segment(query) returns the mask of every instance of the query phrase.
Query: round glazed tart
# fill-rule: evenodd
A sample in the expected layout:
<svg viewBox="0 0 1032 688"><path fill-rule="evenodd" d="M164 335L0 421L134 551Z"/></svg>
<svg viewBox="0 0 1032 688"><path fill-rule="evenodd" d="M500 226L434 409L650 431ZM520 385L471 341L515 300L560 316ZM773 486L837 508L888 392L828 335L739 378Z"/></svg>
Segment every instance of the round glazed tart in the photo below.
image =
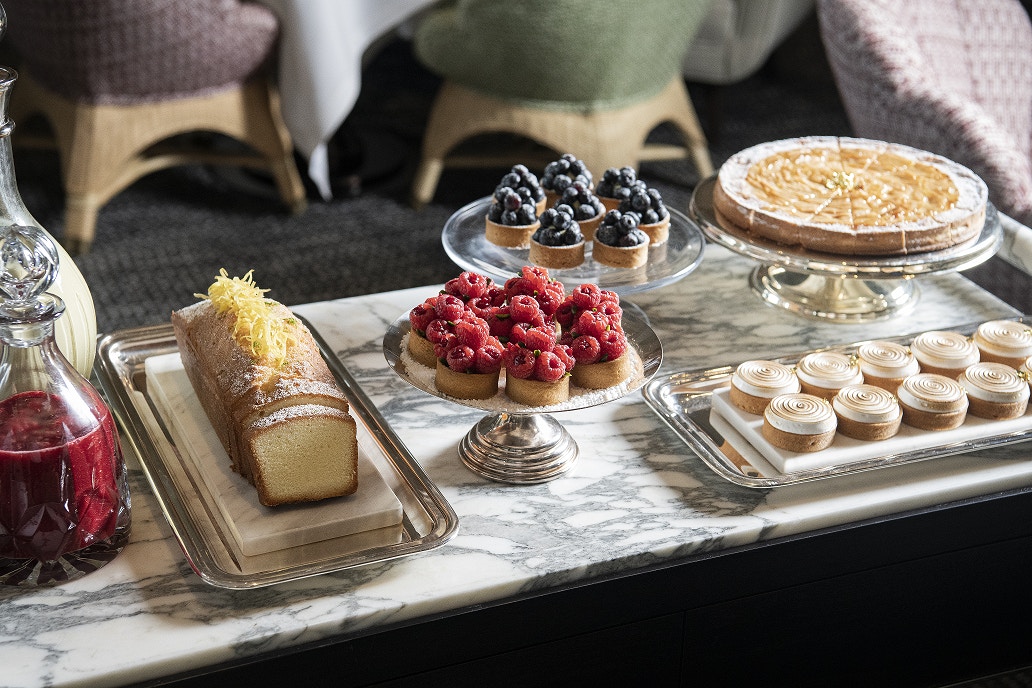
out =
<svg viewBox="0 0 1032 688"><path fill-rule="evenodd" d="M978 327L973 337L974 342L981 354L981 360L985 361L1003 363L1017 369L1032 355L1032 330L1027 323L1007 320L985 322Z"/></svg>
<svg viewBox="0 0 1032 688"><path fill-rule="evenodd" d="M782 394L771 400L764 412L764 420L761 430L763 437L776 447L797 452L812 452L821 450L829 446L834 438L837 426L836 414L827 400L805 393Z"/></svg>
<svg viewBox="0 0 1032 688"><path fill-rule="evenodd" d="M762 414L771 399L781 394L800 392L800 384L791 367L780 363L764 360L753 360L741 363L732 375L729 398L735 406L749 413Z"/></svg>
<svg viewBox="0 0 1032 688"><path fill-rule="evenodd" d="M969 367L959 376L958 381L967 393L970 413L978 417L996 420L1017 417L1025 414L1030 394L1030 387L1025 378L1009 365L995 362L980 362Z"/></svg>
<svg viewBox="0 0 1032 688"><path fill-rule="evenodd" d="M894 255L936 250L970 241L982 231L988 196L986 184L969 169L938 155L899 144L849 137L807 137L762 143L737 153L721 166L714 189L714 205L720 216L735 226L775 242L823 252L857 255Z"/></svg>
<svg viewBox="0 0 1032 688"><path fill-rule="evenodd" d="M930 331L918 335L911 343L910 348L920 365L921 372L939 374L955 379L964 369L980 360L980 354L978 348L971 339L959 333L950 331Z"/></svg>
<svg viewBox="0 0 1032 688"><path fill-rule="evenodd" d="M896 396L886 389L870 384L844 386L831 401L838 420L838 431L846 436L863 440L882 440L894 436L899 430L902 417L902 410Z"/></svg>
<svg viewBox="0 0 1032 688"><path fill-rule="evenodd" d="M864 379L856 359L843 353L833 352L815 352L805 356L795 365L795 372L800 382L802 391L831 401L839 389L849 385L862 383Z"/></svg>
<svg viewBox="0 0 1032 688"><path fill-rule="evenodd" d="M902 380L910 375L920 372L920 366L910 349L904 345L893 342L875 340L858 345L857 353L860 369L866 383L880 387L894 393Z"/></svg>
<svg viewBox="0 0 1032 688"><path fill-rule="evenodd" d="M969 404L965 389L956 380L937 374L919 373L905 379L896 392L903 411L903 422L913 427L928 430L943 430L958 427L964 422Z"/></svg>

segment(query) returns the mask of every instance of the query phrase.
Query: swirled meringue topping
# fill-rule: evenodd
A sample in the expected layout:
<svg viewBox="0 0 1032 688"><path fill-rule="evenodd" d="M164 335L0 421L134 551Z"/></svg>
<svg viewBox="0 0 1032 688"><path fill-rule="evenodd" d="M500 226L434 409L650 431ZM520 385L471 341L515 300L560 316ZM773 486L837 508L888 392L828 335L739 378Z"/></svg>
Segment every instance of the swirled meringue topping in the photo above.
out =
<svg viewBox="0 0 1032 688"><path fill-rule="evenodd" d="M862 343L858 346L857 355L861 371L865 375L881 378L901 378L920 372L919 364L909 348L899 343L877 340Z"/></svg>
<svg viewBox="0 0 1032 688"><path fill-rule="evenodd" d="M1027 357L1032 356L1032 329L1028 324L1010 320L1000 320L983 323L977 329L974 336L974 342L980 349L997 356L1011 358Z"/></svg>
<svg viewBox="0 0 1032 688"><path fill-rule="evenodd" d="M732 376L732 384L740 390L753 396L764 398L771 398L780 394L798 392L800 388L799 382L790 366L779 363L765 360L753 360L741 363L736 369Z"/></svg>
<svg viewBox="0 0 1032 688"><path fill-rule="evenodd" d="M910 347L914 355L921 364L941 368L964 368L979 361L980 355L977 347L971 339L964 335L957 332L947 331L929 331L920 334L913 340Z"/></svg>
<svg viewBox="0 0 1032 688"><path fill-rule="evenodd" d="M971 397L993 403L1014 403L1028 400L1030 395L1029 385L1016 370L1005 364L986 362L981 362L968 367L965 371L957 380Z"/></svg>
<svg viewBox="0 0 1032 688"><path fill-rule="evenodd" d="M773 427L786 433L805 435L823 434L837 428L837 418L830 403L819 397L803 393L782 394L772 400L764 412L764 419Z"/></svg>
<svg viewBox="0 0 1032 688"><path fill-rule="evenodd" d="M957 381L938 374L920 373L906 378L896 392L900 402L914 409L934 413L953 412L967 407L967 398L965 390Z"/></svg>
<svg viewBox="0 0 1032 688"><path fill-rule="evenodd" d="M902 410L895 395L882 388L866 384L848 386L838 391L832 402L835 412L842 417L861 423L883 423L898 419L902 414Z"/></svg>
<svg viewBox="0 0 1032 688"><path fill-rule="evenodd" d="M859 384L863 382L862 374L856 360L852 357L842 353L834 352L815 352L805 356L796 364L796 374L802 381L817 387L832 389L837 389L850 384Z"/></svg>

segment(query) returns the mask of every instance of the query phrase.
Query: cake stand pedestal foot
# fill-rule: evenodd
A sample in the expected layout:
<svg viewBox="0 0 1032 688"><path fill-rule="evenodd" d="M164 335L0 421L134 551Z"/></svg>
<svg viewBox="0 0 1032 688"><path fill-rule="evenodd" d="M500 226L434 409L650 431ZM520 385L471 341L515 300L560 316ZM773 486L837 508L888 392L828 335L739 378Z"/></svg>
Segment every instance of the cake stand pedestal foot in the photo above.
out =
<svg viewBox="0 0 1032 688"><path fill-rule="evenodd" d="M750 275L750 286L759 297L769 304L815 319L840 322L863 322L891 318L907 312L916 304L918 292L912 279L863 279L855 275L831 276L817 275L791 271L780 265L759 265Z"/></svg>
<svg viewBox="0 0 1032 688"><path fill-rule="evenodd" d="M546 482L559 477L570 470L578 457L578 448L574 439L562 425L548 414L521 414L499 413L486 416L473 427L461 441L458 448L461 461L473 472L492 481L514 484L530 484Z"/></svg>

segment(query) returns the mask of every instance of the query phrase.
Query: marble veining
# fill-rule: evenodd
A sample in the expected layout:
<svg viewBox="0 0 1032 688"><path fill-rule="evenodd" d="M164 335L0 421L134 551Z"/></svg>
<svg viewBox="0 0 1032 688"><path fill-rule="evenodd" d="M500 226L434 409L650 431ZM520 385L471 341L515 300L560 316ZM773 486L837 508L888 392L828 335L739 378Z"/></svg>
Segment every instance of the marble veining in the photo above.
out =
<svg viewBox="0 0 1032 688"><path fill-rule="evenodd" d="M7 686L114 686L498 600L592 578L877 516L1032 485L1032 452L1024 445L771 490L754 490L730 484L709 471L636 393L601 406L555 414L579 443L580 459L570 474L542 485L515 486L490 483L469 472L459 461L456 445L483 413L425 394L399 378L384 361L381 339L391 322L438 288L429 287L297 307L331 345L460 516L459 533L446 545L422 554L254 590L232 591L206 585L189 569L133 456L129 457L135 522L129 547L110 565L74 583L42 591L0 590L0 684ZM750 261L710 245L700 268L681 282L627 299L645 313L665 346L661 373L730 365L749 358L786 355L825 346L1017 315L1013 310L956 273L919 278L920 302L908 316L860 326L815 322L764 305L748 289Z"/></svg>

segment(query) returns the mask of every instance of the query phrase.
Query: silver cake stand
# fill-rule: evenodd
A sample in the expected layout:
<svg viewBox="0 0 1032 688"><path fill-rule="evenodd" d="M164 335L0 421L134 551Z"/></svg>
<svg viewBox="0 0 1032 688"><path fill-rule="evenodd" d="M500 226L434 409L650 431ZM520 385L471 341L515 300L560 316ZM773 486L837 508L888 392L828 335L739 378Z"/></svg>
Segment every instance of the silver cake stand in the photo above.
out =
<svg viewBox="0 0 1032 688"><path fill-rule="evenodd" d="M735 252L760 261L749 277L752 290L767 303L811 318L836 322L862 322L893 317L903 314L915 305L918 294L914 278L932 274L965 270L986 261L999 250L1004 236L998 213L991 204L987 207L986 220L980 235L968 243L942 250L909 255L880 257L824 254L778 244L753 235L732 225L717 214L712 203L716 177L712 176L701 182L692 195L689 213L710 240Z"/></svg>
<svg viewBox="0 0 1032 688"><path fill-rule="evenodd" d="M668 207L671 217L669 239L661 245L652 247L646 264L638 268L614 268L595 262L592 258L592 243L586 246L584 263L577 267L565 269L549 269L549 276L562 282L568 289L591 282L622 296L658 288L676 282L694 271L702 261L705 244L705 238L697 224L679 211ZM462 268L489 276L501 283L520 272L523 266L530 265L529 248L504 248L491 243L486 239L485 218L492 198L486 197L465 205L454 213L445 224L442 234L442 244L449 257Z"/></svg>
<svg viewBox="0 0 1032 688"><path fill-rule="evenodd" d="M498 482L514 484L534 484L553 480L568 472L578 459L578 446L571 434L550 414L587 408L615 400L640 389L656 374L662 363L662 347L658 337L648 324L644 314L633 305L625 303L622 322L626 334L639 362L634 375L625 383L605 390L581 390L571 386L571 401L553 406L529 407L509 400L501 390L494 398L481 401L455 398L440 392L433 383L433 371L414 361L405 350L405 339L411 330L407 314L393 323L383 338L383 350L387 362L400 377L424 392L460 405L489 412L460 441L458 451L464 465L479 476Z"/></svg>

